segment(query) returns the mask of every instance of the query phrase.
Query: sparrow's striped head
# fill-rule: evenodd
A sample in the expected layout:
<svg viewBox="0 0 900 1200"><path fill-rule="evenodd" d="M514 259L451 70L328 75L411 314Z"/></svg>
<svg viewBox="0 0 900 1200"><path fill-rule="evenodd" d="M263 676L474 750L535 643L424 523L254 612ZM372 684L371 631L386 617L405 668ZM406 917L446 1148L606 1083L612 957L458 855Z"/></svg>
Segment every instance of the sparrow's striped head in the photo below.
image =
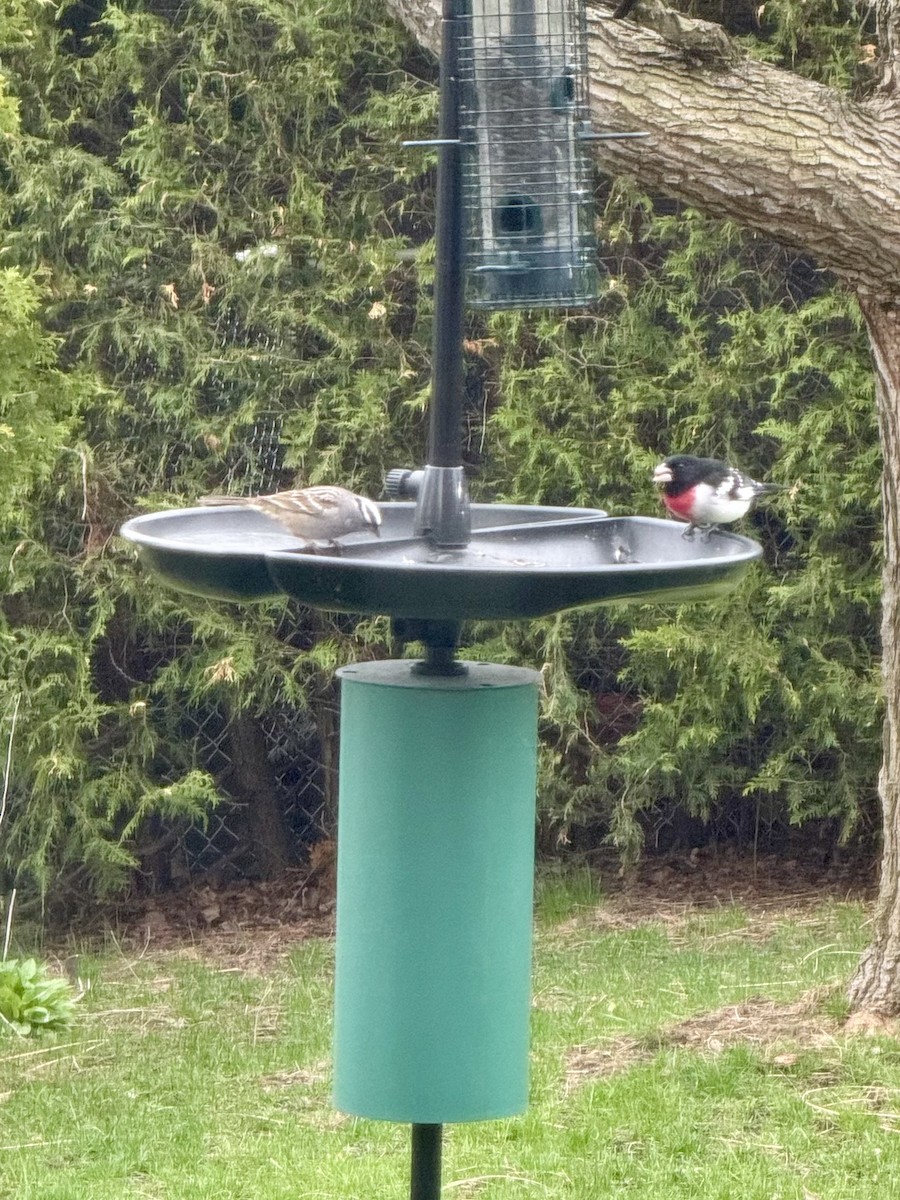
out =
<svg viewBox="0 0 900 1200"><path fill-rule="evenodd" d="M293 497L311 514L325 516L334 513L341 513L350 526L361 529L370 528L377 534L382 521L381 512L377 505L366 497L339 486L331 485L315 485L294 493L283 493Z"/></svg>

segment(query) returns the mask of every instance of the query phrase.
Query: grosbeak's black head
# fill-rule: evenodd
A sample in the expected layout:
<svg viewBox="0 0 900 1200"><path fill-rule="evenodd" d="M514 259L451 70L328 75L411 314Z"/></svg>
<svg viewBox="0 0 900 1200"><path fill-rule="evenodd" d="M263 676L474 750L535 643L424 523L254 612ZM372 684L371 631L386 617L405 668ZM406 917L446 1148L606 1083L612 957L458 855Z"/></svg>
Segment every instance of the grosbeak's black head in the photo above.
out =
<svg viewBox="0 0 900 1200"><path fill-rule="evenodd" d="M684 454L677 454L665 458L653 471L653 481L663 485L663 489L666 494L675 494L705 482L715 489L729 474L730 470L727 464L717 459L705 458Z"/></svg>

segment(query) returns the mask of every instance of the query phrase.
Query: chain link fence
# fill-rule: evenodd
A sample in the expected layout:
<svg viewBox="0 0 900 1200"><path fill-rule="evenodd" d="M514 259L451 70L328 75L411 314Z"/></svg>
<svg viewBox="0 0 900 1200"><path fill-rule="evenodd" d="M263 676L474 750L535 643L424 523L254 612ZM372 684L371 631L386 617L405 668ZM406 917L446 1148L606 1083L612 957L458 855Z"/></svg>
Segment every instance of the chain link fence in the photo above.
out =
<svg viewBox="0 0 900 1200"><path fill-rule="evenodd" d="M333 814L331 800L336 784L321 743L319 729L310 713L282 709L268 713L258 722L276 790L275 807L282 821L292 861L302 857L303 848L332 832ZM251 876L259 871L248 813L248 801L236 799L223 790L223 800L204 825L194 824L180 832L171 855L175 876L193 878L209 872ZM228 713L216 704L204 712L187 713L186 722L196 761L216 780L228 779L235 771Z"/></svg>
<svg viewBox="0 0 900 1200"><path fill-rule="evenodd" d="M205 708L186 707L180 712L179 733L190 758L216 781L222 800L205 822L165 830L166 850L161 864L146 864L145 873L157 876L156 885L183 882L207 875L254 876L266 870L254 825L256 796L241 795L233 781L254 771L265 778L270 817L279 826L284 860L288 863L301 861L309 845L333 833L335 781L331 743L336 740L336 715L320 706L316 712L279 708L257 716L236 718L222 703L213 701ZM210 409L237 411L267 391L266 358L286 351L277 332L252 328L239 314L225 311L217 321L216 338L225 355L234 348L251 349L260 355L256 370L243 356L241 373L231 372L226 364L205 381ZM282 411L258 412L228 457L220 490L239 495L261 494L289 486L283 464ZM251 721L263 752L242 773L241 743L234 735L237 721Z"/></svg>

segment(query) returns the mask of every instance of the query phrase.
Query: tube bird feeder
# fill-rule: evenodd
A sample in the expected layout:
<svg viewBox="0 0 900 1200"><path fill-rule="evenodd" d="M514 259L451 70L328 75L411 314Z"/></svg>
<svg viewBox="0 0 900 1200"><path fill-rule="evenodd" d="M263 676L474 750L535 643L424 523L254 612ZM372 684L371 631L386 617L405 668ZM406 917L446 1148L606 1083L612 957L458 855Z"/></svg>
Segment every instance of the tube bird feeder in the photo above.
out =
<svg viewBox="0 0 900 1200"><path fill-rule="evenodd" d="M486 309L583 306L595 298L598 288L591 167L583 142L589 138L585 17L581 0L467 0L458 54L461 91L459 132L462 149L463 190L466 212L467 300L472 307Z"/></svg>

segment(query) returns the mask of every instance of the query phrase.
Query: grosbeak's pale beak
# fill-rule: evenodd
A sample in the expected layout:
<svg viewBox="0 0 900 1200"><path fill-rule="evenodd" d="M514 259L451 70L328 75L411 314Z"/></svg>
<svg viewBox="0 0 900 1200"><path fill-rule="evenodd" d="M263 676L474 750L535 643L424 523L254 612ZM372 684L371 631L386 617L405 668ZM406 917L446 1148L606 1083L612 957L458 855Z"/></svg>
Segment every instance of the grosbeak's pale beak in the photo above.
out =
<svg viewBox="0 0 900 1200"><path fill-rule="evenodd" d="M652 480L662 486L662 500L669 512L678 519L689 524L683 536L690 537L699 528L707 538L715 527L737 521L748 513L760 497L779 490L778 485L758 482L721 460L679 454L668 457L654 469Z"/></svg>
<svg viewBox="0 0 900 1200"><path fill-rule="evenodd" d="M197 502L204 506L227 506L247 508L261 513L277 522L289 533L304 543L303 549L313 552L329 547L335 552L340 551L334 539L348 534L368 530L380 535L382 517L378 506L369 499L337 486L322 485L252 497L220 496L204 496Z"/></svg>

